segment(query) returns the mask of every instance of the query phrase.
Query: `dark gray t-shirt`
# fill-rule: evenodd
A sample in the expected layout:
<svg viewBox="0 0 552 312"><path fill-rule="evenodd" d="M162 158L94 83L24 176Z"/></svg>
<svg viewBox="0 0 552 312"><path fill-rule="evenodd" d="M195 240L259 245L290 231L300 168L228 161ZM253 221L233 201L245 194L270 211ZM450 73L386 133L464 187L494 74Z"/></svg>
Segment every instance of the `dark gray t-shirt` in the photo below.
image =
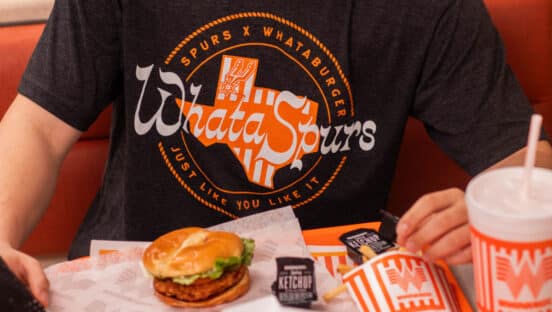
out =
<svg viewBox="0 0 552 312"><path fill-rule="evenodd" d="M89 239L149 240L169 230L189 225L206 226L277 207L292 205L304 228L361 222L373 219L385 204L407 116L419 118L439 145L473 175L523 146L531 108L505 61L503 46L480 0L304 0L300 1L206 0L199 1L133 0L58 0L22 81L19 91L78 130L86 130L104 108L113 101L112 142L104 181L72 247L71 257L87 254Z"/></svg>

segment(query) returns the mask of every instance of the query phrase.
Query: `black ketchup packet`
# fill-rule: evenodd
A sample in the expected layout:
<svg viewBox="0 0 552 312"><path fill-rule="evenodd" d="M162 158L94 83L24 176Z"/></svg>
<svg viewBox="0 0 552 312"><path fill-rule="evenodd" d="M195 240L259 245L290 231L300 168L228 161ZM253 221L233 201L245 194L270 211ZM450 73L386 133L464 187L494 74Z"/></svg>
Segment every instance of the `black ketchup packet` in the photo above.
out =
<svg viewBox="0 0 552 312"><path fill-rule="evenodd" d="M381 224L378 231L381 237L389 242L396 242L396 227L399 220L399 217L395 216L390 213L386 211L380 210L381 214L382 212Z"/></svg>
<svg viewBox="0 0 552 312"><path fill-rule="evenodd" d="M277 275L276 280L272 285L272 291L282 305L286 305L306 308L310 307L312 301L316 301L317 297L314 267L313 260L308 258L284 257L276 258L277 270Z"/></svg>
<svg viewBox="0 0 552 312"><path fill-rule="evenodd" d="M393 247L394 247L394 244L382 238L379 233L374 230L370 229L359 228L352 231L347 232L343 234L339 237L340 241L347 247L347 251L348 255L355 263L360 265L364 262L362 252L361 254L359 250L362 245L366 245L370 247L376 254L380 254Z"/></svg>
<svg viewBox="0 0 552 312"><path fill-rule="evenodd" d="M45 312L44 308L33 296L25 285L15 276L7 266L0 256L0 311L5 312Z"/></svg>

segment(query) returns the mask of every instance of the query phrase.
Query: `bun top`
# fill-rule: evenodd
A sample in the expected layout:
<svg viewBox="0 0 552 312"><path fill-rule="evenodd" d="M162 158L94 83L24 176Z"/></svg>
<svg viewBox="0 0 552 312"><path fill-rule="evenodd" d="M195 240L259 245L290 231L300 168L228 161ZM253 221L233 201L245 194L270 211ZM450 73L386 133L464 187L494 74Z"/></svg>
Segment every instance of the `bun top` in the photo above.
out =
<svg viewBox="0 0 552 312"><path fill-rule="evenodd" d="M241 257L244 247L240 237L232 233L226 232L213 232L197 227L189 227L167 233L156 239L145 251L143 255L143 263L145 268L154 276L160 278L169 278L196 274L208 271L213 268L216 258Z"/></svg>

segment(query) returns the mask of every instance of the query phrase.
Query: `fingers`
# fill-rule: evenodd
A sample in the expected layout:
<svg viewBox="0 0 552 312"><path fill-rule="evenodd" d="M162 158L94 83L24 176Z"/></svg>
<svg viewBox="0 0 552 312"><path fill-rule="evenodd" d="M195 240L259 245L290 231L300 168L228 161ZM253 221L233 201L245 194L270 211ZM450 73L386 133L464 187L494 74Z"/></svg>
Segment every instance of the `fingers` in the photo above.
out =
<svg viewBox="0 0 552 312"><path fill-rule="evenodd" d="M28 257L22 261L26 262L25 263L25 271L26 279L28 282L28 286L35 298L47 307L49 302L49 282L40 264L35 258Z"/></svg>
<svg viewBox="0 0 552 312"><path fill-rule="evenodd" d="M422 224L409 236L404 245L409 251L416 252L422 249L427 256L437 256L438 253L441 258L449 248L462 248L465 244L469 243L469 230L467 227L467 216L463 202L457 202L447 209L435 213ZM466 234L464 231L458 232L456 229L465 225L466 227ZM463 237L464 233L467 236Z"/></svg>
<svg viewBox="0 0 552 312"><path fill-rule="evenodd" d="M456 202L463 200L463 193L461 190L454 188L428 194L420 198L401 218L397 226L397 241L399 245L406 246L409 238L411 234L418 230L419 227L426 223L437 213L442 210L445 210Z"/></svg>
<svg viewBox="0 0 552 312"><path fill-rule="evenodd" d="M0 253L6 264L14 274L21 282L27 286L34 297L45 306L47 307L49 302L49 295L48 291L49 287L49 283L45 275L39 262L35 259L10 247L1 246Z"/></svg>
<svg viewBox="0 0 552 312"><path fill-rule="evenodd" d="M397 227L397 242L413 253L422 250L425 258L430 261L442 259L452 264L468 263L471 259L470 234L467 211L464 199L464 193L458 189L448 189L448 190L432 193L420 198L401 219Z"/></svg>
<svg viewBox="0 0 552 312"><path fill-rule="evenodd" d="M472 260L472 252L471 245L469 245L464 248L455 254L446 258L445 259L446 262L451 265L463 264L470 263Z"/></svg>
<svg viewBox="0 0 552 312"><path fill-rule="evenodd" d="M460 226L445 234L437 240L430 244L428 248L424 250L423 254L426 259L430 261L435 261L439 259L445 259L445 261L450 258L455 257L459 251L466 249L471 252L470 245L470 235L469 226L465 224Z"/></svg>

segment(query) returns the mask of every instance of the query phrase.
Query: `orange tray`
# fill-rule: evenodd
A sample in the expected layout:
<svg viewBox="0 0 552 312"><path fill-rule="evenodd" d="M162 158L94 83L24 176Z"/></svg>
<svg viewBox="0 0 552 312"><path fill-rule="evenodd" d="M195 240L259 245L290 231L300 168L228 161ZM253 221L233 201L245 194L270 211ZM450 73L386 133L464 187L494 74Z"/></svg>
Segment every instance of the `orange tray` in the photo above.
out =
<svg viewBox="0 0 552 312"><path fill-rule="evenodd" d="M364 228L378 230L379 228L380 222L372 222L368 223L363 223L340 226L323 228L302 231L303 236L306 244L311 246L322 245L329 245L344 246L339 240L340 235L349 231L360 228ZM447 278L454 289L460 304L461 310L464 311L473 311L467 299L454 275L448 266L443 261L436 264L438 264L446 271Z"/></svg>

